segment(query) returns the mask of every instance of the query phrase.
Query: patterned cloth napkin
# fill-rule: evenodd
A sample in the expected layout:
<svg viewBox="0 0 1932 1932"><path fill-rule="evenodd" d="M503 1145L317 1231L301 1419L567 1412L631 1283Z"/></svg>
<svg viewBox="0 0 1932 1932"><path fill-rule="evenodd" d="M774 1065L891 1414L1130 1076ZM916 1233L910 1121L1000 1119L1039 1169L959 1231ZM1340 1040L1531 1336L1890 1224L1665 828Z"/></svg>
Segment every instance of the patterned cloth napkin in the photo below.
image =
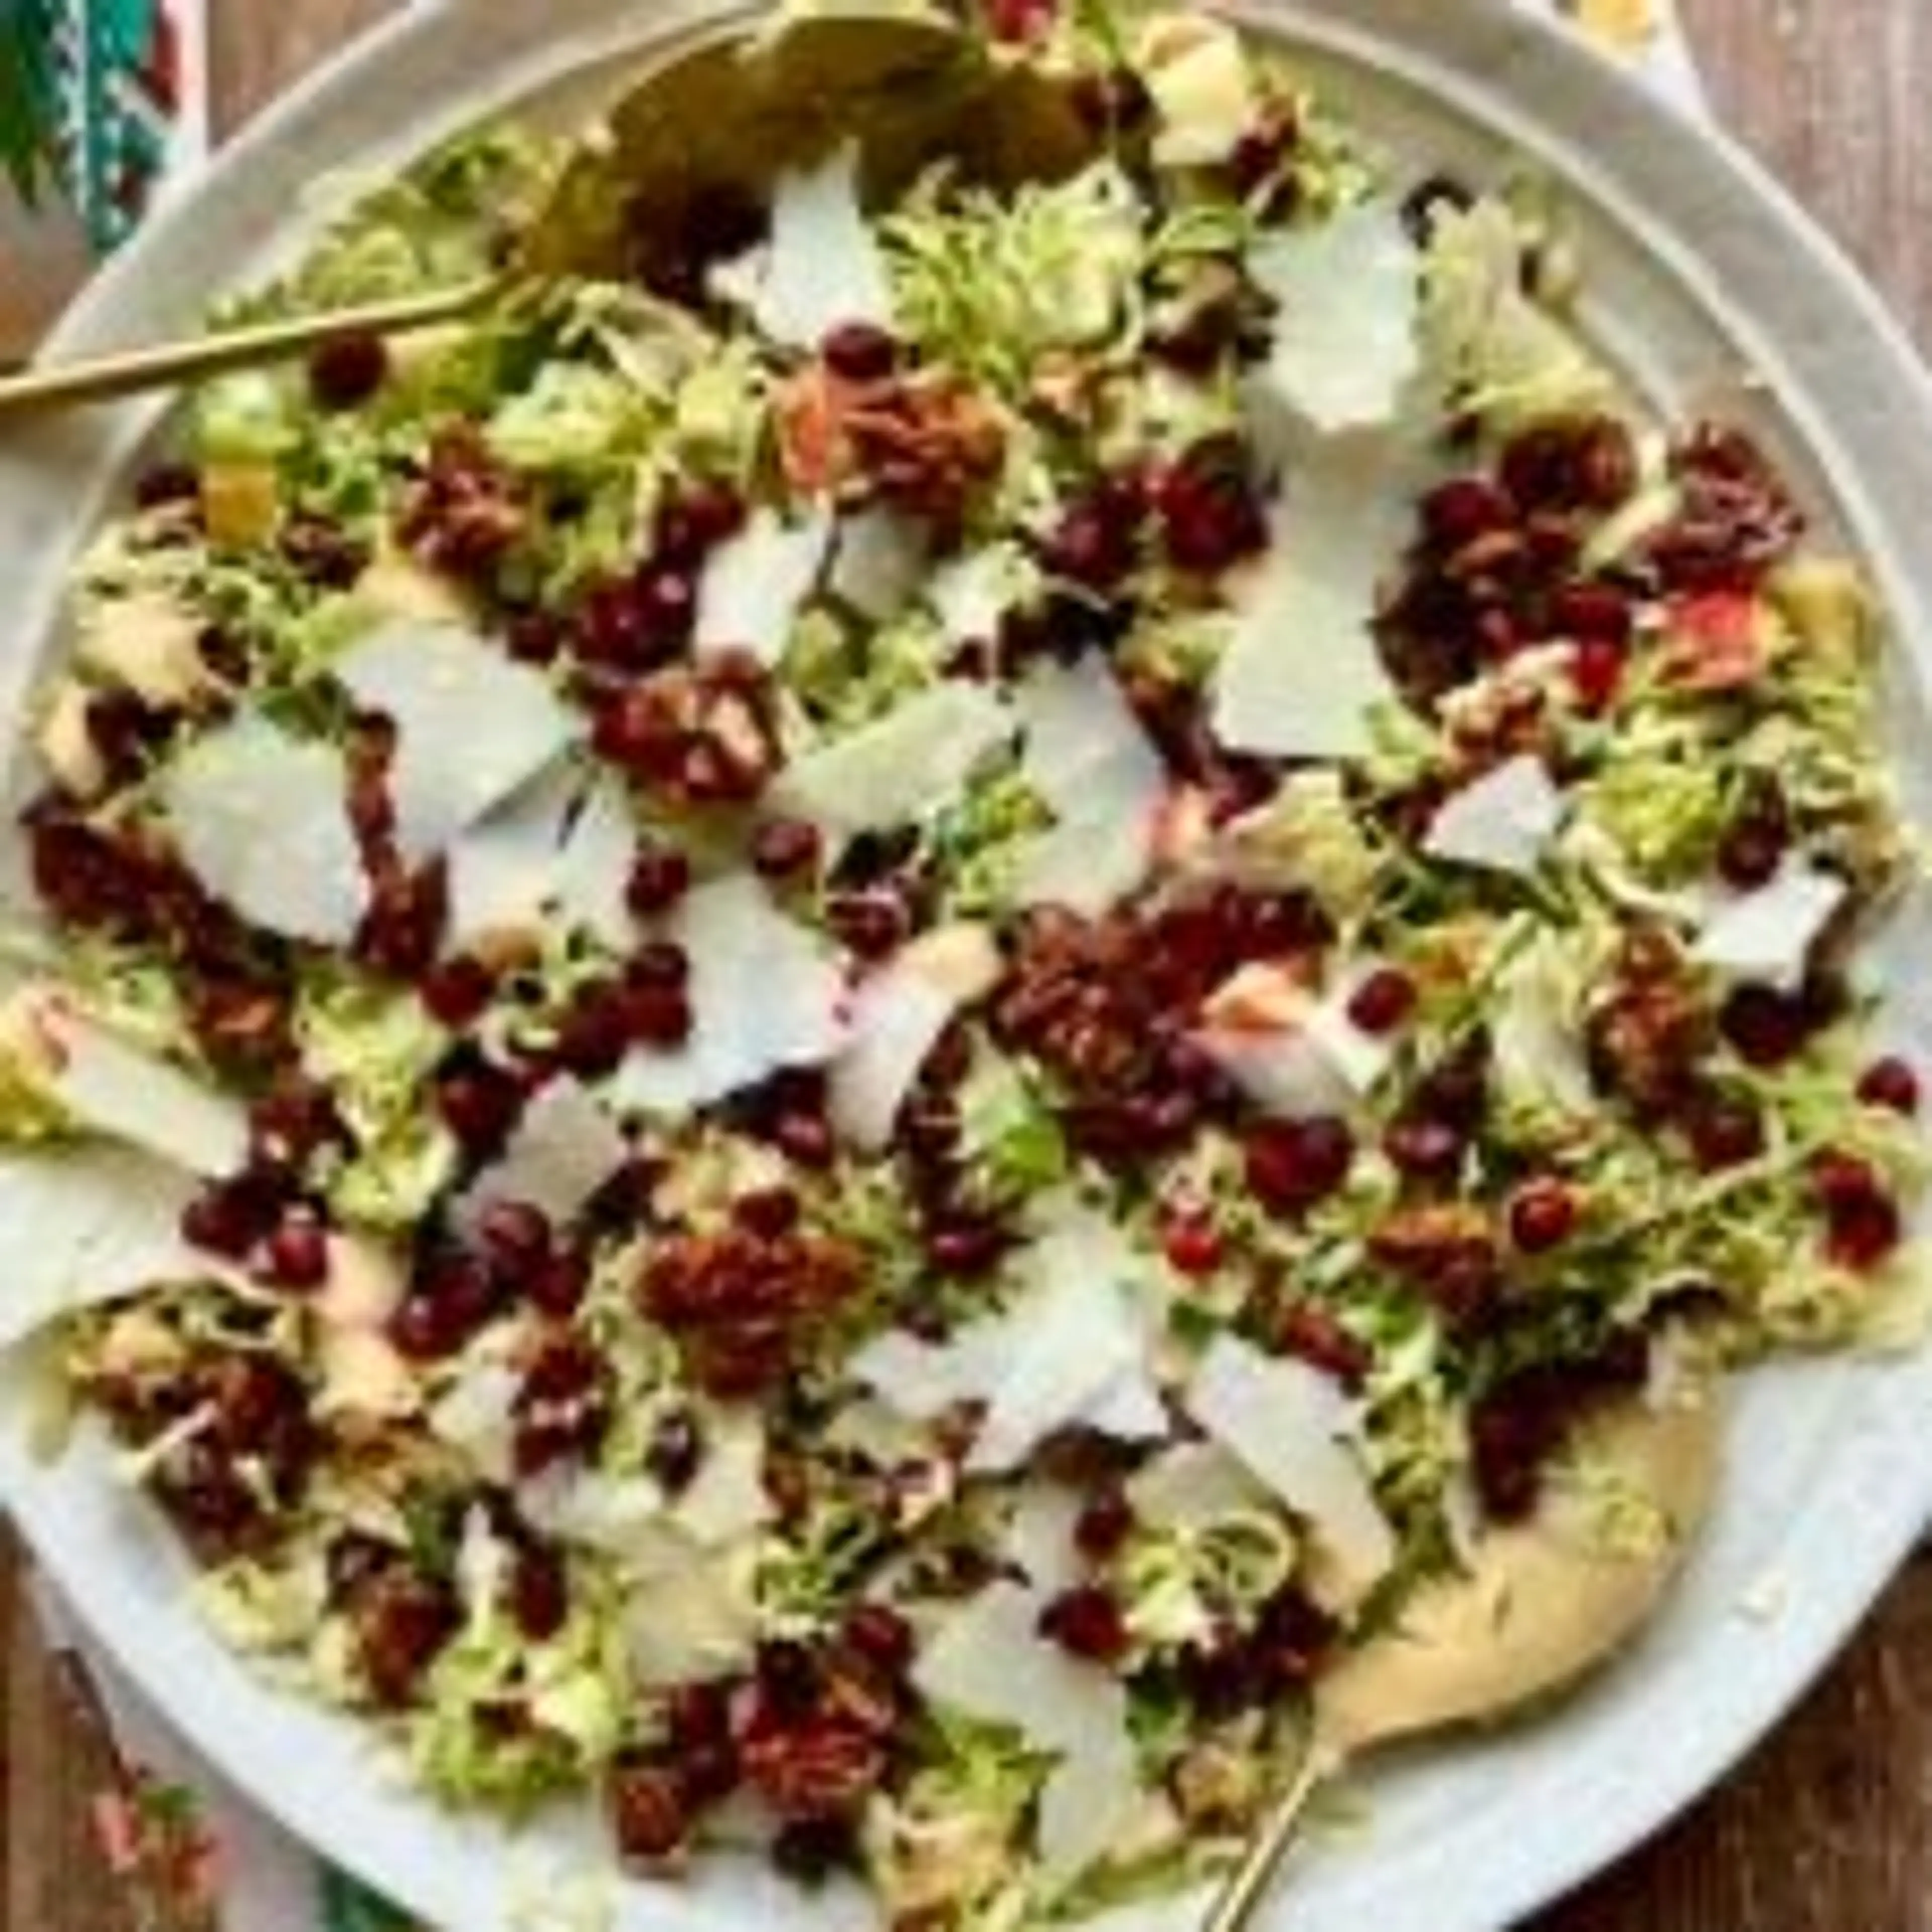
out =
<svg viewBox="0 0 1932 1932"><path fill-rule="evenodd" d="M104 1795L99 1810L104 1850L128 1888L140 1932L411 1932L408 1918L326 1864L256 1808L167 1726L76 1628L44 1582L35 1592L51 1642L74 1658L77 1699L100 1724L122 1766L118 1788ZM1666 0L1504 0L1531 13L1558 14L1638 69L1664 94L1689 112L1708 108L1692 53ZM189 9L184 0L106 0L100 10L127 25L171 14L178 22ZM111 190L88 188L96 230L111 242L127 226ZM109 128L69 150L99 176L94 151L104 137L110 176L115 142L135 136ZM75 17L88 9L78 0L44 0L52 12ZM416 0L416 4L452 4L452 0Z"/></svg>

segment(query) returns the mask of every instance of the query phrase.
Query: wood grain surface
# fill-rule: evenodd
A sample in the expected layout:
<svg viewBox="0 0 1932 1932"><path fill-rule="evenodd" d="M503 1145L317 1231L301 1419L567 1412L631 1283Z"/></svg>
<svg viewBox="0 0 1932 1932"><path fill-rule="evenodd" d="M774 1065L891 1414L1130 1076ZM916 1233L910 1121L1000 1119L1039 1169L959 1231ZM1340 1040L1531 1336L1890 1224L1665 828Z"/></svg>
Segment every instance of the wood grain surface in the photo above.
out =
<svg viewBox="0 0 1932 1932"><path fill-rule="evenodd" d="M1784 1727L1722 1790L1654 1844L1525 1932L1932 1932L1932 1558L1922 1558L1896 1585L1852 1652ZM1725 118L1860 261L1928 346L1932 346L1932 129L1922 104L1932 94L1932 6L1924 0L1681 0ZM88 1844L86 1806L101 1771L56 1695L52 1676L0 1557L0 1657L4 1657L5 1780L0 1830L5 1932L129 1932ZM391 10L391 0L214 0L218 108L230 129L348 34ZM509 0L472 0L480 20Z"/></svg>

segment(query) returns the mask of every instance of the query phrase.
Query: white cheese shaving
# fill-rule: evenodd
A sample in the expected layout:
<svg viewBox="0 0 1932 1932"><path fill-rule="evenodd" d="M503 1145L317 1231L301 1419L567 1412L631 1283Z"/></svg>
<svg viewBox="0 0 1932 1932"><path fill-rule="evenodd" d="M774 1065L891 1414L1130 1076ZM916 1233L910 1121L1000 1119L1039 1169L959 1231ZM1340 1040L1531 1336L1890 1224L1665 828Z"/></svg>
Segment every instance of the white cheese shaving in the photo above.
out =
<svg viewBox="0 0 1932 1932"><path fill-rule="evenodd" d="M604 1104L578 1081L566 1076L547 1083L525 1109L501 1159L483 1172L465 1197L462 1210L466 1219L475 1222L493 1204L509 1202L536 1207L556 1225L567 1223L628 1157L628 1144Z"/></svg>
<svg viewBox="0 0 1932 1932"><path fill-rule="evenodd" d="M635 1583L624 1627L638 1682L648 1688L669 1688L729 1676L750 1661L760 1628L755 1590L759 1543L754 1536L718 1552L704 1552L679 1532L665 1532L645 1552L632 1552L630 1566Z"/></svg>
<svg viewBox="0 0 1932 1932"><path fill-rule="evenodd" d="M1018 1264L1028 1286L1006 1312L970 1326L943 1347L899 1334L886 1334L856 1352L848 1366L854 1378L914 1420L930 1420L959 1402L983 1402L987 1413L967 1466L974 1473L998 1473L1018 1467L1046 1438L1069 1426L1120 1429L1131 1440L1165 1434L1168 1417L1148 1366L1149 1326L1138 1292L1147 1269L1118 1232L1096 1216L1072 1213L1037 1240Z"/></svg>
<svg viewBox="0 0 1932 1932"><path fill-rule="evenodd" d="M454 842L448 854L448 942L457 950L468 950L493 935L530 933L538 928L557 898L560 855L579 789L579 779L561 762L530 782Z"/></svg>
<svg viewBox="0 0 1932 1932"><path fill-rule="evenodd" d="M1064 1887L1105 1856L1138 1802L1139 1790L1124 1688L1102 1671L1076 1661L1038 1633L1041 1599L1034 1591L1002 1582L986 1591L943 1624L925 1647L914 1669L914 1682L928 1700L984 1722L1012 1726L1060 1760L1042 1792L1039 1836L1042 1865L1050 1885Z"/></svg>
<svg viewBox="0 0 1932 1932"><path fill-rule="evenodd" d="M1271 355L1262 379L1284 404L1324 435L1381 427L1394 419L1406 389L1420 366L1420 268L1397 206L1378 200L1345 210L1319 224L1273 231L1251 255L1251 273L1279 307Z"/></svg>
<svg viewBox="0 0 1932 1932"><path fill-rule="evenodd" d="M963 1004L982 993L999 970L998 954L984 928L956 928L927 936L860 984L850 1001L850 1042L830 1069L829 1115L844 1138L861 1149L877 1152L889 1144L898 1112L928 1055Z"/></svg>
<svg viewBox="0 0 1932 1932"><path fill-rule="evenodd" d="M671 1505L669 1520L702 1547L712 1550L733 1544L770 1521L773 1510L764 1480L766 1444L764 1418L756 1407L712 1408L700 1423L704 1452L696 1475Z"/></svg>
<svg viewBox="0 0 1932 1932"><path fill-rule="evenodd" d="M754 511L742 531L711 553L700 580L694 636L699 653L746 651L767 667L775 667L784 656L800 613L817 588L832 544L834 525L829 512L814 507L794 525L766 506Z"/></svg>
<svg viewBox="0 0 1932 1932"><path fill-rule="evenodd" d="M584 796L565 835L558 856L556 904L569 922L616 951L627 951L636 937L636 922L626 903L626 890L638 844L637 823L621 783L606 775L596 781Z"/></svg>
<svg viewBox="0 0 1932 1932"><path fill-rule="evenodd" d="M958 646L990 641L997 637L1006 614L1030 595L1040 579L1037 566L1016 544L1000 544L949 559L930 574L924 591L949 642Z"/></svg>
<svg viewBox="0 0 1932 1932"><path fill-rule="evenodd" d="M178 1232L181 1216L196 1190L194 1179L182 1169L134 1151L102 1148L59 1149L0 1155L0 1226L11 1232L6 1271L0 1283L0 1348L10 1347L65 1314L166 1284L218 1277L220 1270L188 1246Z"/></svg>
<svg viewBox="0 0 1932 1932"><path fill-rule="evenodd" d="M388 776L398 847L406 862L415 865L442 853L455 838L552 763L578 734L572 716L539 670L511 660L494 645L458 625L388 622L350 646L332 665L333 674L362 706L391 720L398 740Z"/></svg>
<svg viewBox="0 0 1932 1932"><path fill-rule="evenodd" d="M172 765L160 783L160 800L182 858L206 889L254 926L287 938L340 946L352 939L366 908L368 888L348 808L349 776L343 754L334 746L298 740L260 716L245 715L202 736Z"/></svg>
<svg viewBox="0 0 1932 1932"><path fill-rule="evenodd" d="M1126 1494L1136 1521L1155 1528L1204 1532L1228 1520L1270 1507L1268 1495L1241 1462L1218 1443L1204 1442L1178 1444L1143 1466L1127 1480Z"/></svg>
<svg viewBox="0 0 1932 1932"><path fill-rule="evenodd" d="M875 506L844 518L838 524L829 586L834 596L876 622L885 622L898 616L920 587L926 566L926 547L919 526L912 519L891 508Z"/></svg>
<svg viewBox="0 0 1932 1932"><path fill-rule="evenodd" d="M1082 1497L1072 1489L1044 1480L1029 1480L1022 1486L1002 1544L1002 1557L1022 1573L1028 1588L1038 1597L1050 1600L1084 1581L1086 1565L1076 1539L1084 1505Z"/></svg>
<svg viewBox="0 0 1932 1932"><path fill-rule="evenodd" d="M1024 844L1015 862L1012 892L1021 904L1055 904L1091 917L1104 912L1142 884L1153 863L1157 821L1169 790L1163 763L1111 674L1098 662L1085 659L1076 667L1045 667L1030 677L1018 693L1018 709L1025 735L1023 770L1030 784L1055 812L1060 824Z"/></svg>
<svg viewBox="0 0 1932 1932"><path fill-rule="evenodd" d="M1316 995L1281 967L1259 963L1243 968L1211 995L1204 1008L1204 1028L1196 1036L1205 1052L1266 1112L1289 1119L1345 1111L1370 1094L1393 1064L1395 1042L1366 1033L1352 1022L1347 1006L1361 974L1344 975L1326 995Z"/></svg>
<svg viewBox="0 0 1932 1932"><path fill-rule="evenodd" d="M778 777L769 796L774 809L809 820L836 841L921 819L954 800L978 764L1013 730L1012 716L999 697L983 686L947 681L915 694L885 716L794 761Z"/></svg>
<svg viewBox="0 0 1932 1932"><path fill-rule="evenodd" d="M619 1108L674 1116L727 1096L788 1067L820 1065L835 1056L845 1041L844 976L814 933L780 914L758 880L737 874L702 885L687 897L667 928L689 958L692 1030L688 1042L674 1051L638 1048L622 1063L612 1085L612 1102Z"/></svg>
<svg viewBox="0 0 1932 1932"><path fill-rule="evenodd" d="M1135 62L1151 98L1156 121L1152 158L1162 167L1186 168L1214 166L1227 161L1258 122L1259 110L1246 49L1240 35L1228 25L1198 15L1157 15L1147 23L1140 36Z"/></svg>
<svg viewBox="0 0 1932 1932"><path fill-rule="evenodd" d="M1497 980L1491 1033L1498 1088L1510 1103L1534 1107L1551 1106L1577 1114L1589 1110L1594 1100L1580 1016L1581 976L1553 934L1541 932L1508 963Z"/></svg>
<svg viewBox="0 0 1932 1932"><path fill-rule="evenodd" d="M1822 872L1802 859L1791 859L1768 885L1749 893L1729 896L1718 903L1694 945L1693 959L1725 975L1791 992L1802 984L1812 950L1846 900L1850 890L1844 880Z"/></svg>
<svg viewBox="0 0 1932 1932"><path fill-rule="evenodd" d="M1330 439L1306 448L1292 442L1288 494L1273 514L1268 550L1233 582L1236 627L1215 673L1212 725L1216 736L1231 749L1268 756L1316 760L1358 760L1374 749L1373 717L1396 698L1373 628L1382 577L1403 538L1393 506L1414 502L1413 481L1422 469L1419 438L1406 432Z"/></svg>
<svg viewBox="0 0 1932 1932"><path fill-rule="evenodd" d="M1214 1341L1185 1393L1184 1405L1196 1421L1310 1526L1312 1534L1354 1586L1366 1587L1387 1574L1396 1559L1398 1544L1352 1442L1359 1426L1354 1407L1337 1384L1306 1364L1269 1358L1230 1334Z"/></svg>
<svg viewBox="0 0 1932 1932"><path fill-rule="evenodd" d="M1422 848L1431 858L1525 878L1534 876L1566 815L1565 800L1540 758L1527 754L1513 758L1450 797L1437 812Z"/></svg>
<svg viewBox="0 0 1932 1932"><path fill-rule="evenodd" d="M250 1130L245 1107L157 1056L142 1050L87 1014L58 989L40 988L24 991L8 1025L17 1020L38 1044L35 1058L55 1098L80 1125L202 1176L224 1177L238 1173L248 1161Z"/></svg>
<svg viewBox="0 0 1932 1932"><path fill-rule="evenodd" d="M148 705L164 708L188 705L198 696L220 688L220 681L211 671L200 647L202 620L166 593L148 592L98 601L82 615L74 644L76 662L104 680L129 689Z"/></svg>
<svg viewBox="0 0 1932 1932"><path fill-rule="evenodd" d="M848 142L813 167L783 173L774 188L770 244L758 266L752 304L757 325L769 338L787 346L809 350L842 323L861 322L890 328L893 320L892 293L882 254L859 200L859 148Z"/></svg>

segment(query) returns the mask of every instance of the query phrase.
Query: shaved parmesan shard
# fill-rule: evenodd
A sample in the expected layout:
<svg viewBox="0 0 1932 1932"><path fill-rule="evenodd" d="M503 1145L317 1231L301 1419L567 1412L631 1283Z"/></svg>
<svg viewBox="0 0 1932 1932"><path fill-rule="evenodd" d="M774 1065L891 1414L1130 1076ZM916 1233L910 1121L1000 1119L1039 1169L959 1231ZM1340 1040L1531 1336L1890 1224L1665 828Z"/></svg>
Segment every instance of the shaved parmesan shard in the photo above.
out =
<svg viewBox="0 0 1932 1932"><path fill-rule="evenodd" d="M464 1214L473 1221L498 1202L515 1202L539 1208L556 1225L572 1220L590 1197L628 1159L629 1145L603 1102L574 1078L564 1077L548 1082L526 1108L501 1160L482 1174L464 1200Z"/></svg>
<svg viewBox="0 0 1932 1932"><path fill-rule="evenodd" d="M1139 37L1135 64L1151 97L1156 123L1152 156L1158 166L1178 168L1210 166L1227 161L1259 122L1259 107L1242 38L1228 26L1198 15L1167 14L1149 20Z"/></svg>
<svg viewBox="0 0 1932 1932"><path fill-rule="evenodd" d="M262 717L247 715L198 739L168 770L160 786L163 807L182 858L205 887L253 926L286 938L340 946L351 940L366 910L368 888L347 804L349 777L343 754L333 746L296 739Z"/></svg>
<svg viewBox="0 0 1932 1932"><path fill-rule="evenodd" d="M1772 882L1757 891L1730 897L1718 904L1696 943L1692 956L1698 962L1732 977L1756 982L1786 992L1796 990L1804 978L1812 950L1846 901L1850 889L1844 880L1798 859L1787 861Z"/></svg>
<svg viewBox="0 0 1932 1932"><path fill-rule="evenodd" d="M1153 1528L1202 1532L1234 1517L1269 1507L1268 1494L1238 1460L1216 1442L1190 1442L1176 1445L1145 1465L1128 1479L1125 1490L1136 1521Z"/></svg>
<svg viewBox="0 0 1932 1932"><path fill-rule="evenodd" d="M1542 932L1508 964L1495 988L1491 1036L1498 1085L1507 1102L1584 1114L1594 1102L1581 1020L1582 976L1570 966L1554 936Z"/></svg>
<svg viewBox="0 0 1932 1932"><path fill-rule="evenodd" d="M890 328L894 315L885 262L859 200L859 148L848 142L813 167L783 173L773 193L770 246L761 262L752 306L758 326L772 340L793 348L810 349L842 322L862 322Z"/></svg>
<svg viewBox="0 0 1932 1932"><path fill-rule="evenodd" d="M962 926L928 934L860 986L850 1004L850 1043L831 1068L828 1111L833 1124L848 1141L863 1150L878 1152L888 1144L901 1107L928 1056L962 1005L986 992L1000 973L999 955L985 928Z"/></svg>
<svg viewBox="0 0 1932 1932"><path fill-rule="evenodd" d="M700 580L694 634L698 652L748 652L768 668L783 658L800 614L818 586L832 542L833 524L829 512L814 508L798 524L789 524L774 510L763 507L754 512L742 531L712 552Z"/></svg>
<svg viewBox="0 0 1932 1932"><path fill-rule="evenodd" d="M1006 613L1030 595L1039 581L1038 568L1016 545L999 544L949 560L932 572L926 585L926 594L950 642L960 646L995 639Z"/></svg>
<svg viewBox="0 0 1932 1932"><path fill-rule="evenodd" d="M1324 435L1382 427L1395 418L1405 390L1420 367L1420 268L1396 205L1378 200L1346 210L1318 225L1271 233L1251 255L1251 273L1280 308L1270 358L1262 379L1282 403Z"/></svg>
<svg viewBox="0 0 1932 1932"><path fill-rule="evenodd" d="M928 1701L986 1723L1010 1726L1059 1760L1042 1794L1038 1841L1046 1876L1055 1888L1064 1887L1107 1855L1138 1802L1139 1790L1124 1690L1103 1671L1073 1660L1038 1633L1041 1599L1034 1591L1003 1582L988 1589L942 1625L926 1646L914 1670L914 1682Z"/></svg>
<svg viewBox="0 0 1932 1932"><path fill-rule="evenodd" d="M598 779L579 800L558 854L556 904L567 920L616 951L627 950L636 937L636 922L626 903L626 889L638 848L638 826L622 785L608 776Z"/></svg>
<svg viewBox="0 0 1932 1932"><path fill-rule="evenodd" d="M1012 716L1000 698L983 686L948 681L919 692L885 716L794 761L781 774L769 795L774 809L808 820L839 841L918 820L952 801L983 758L1012 732Z"/></svg>
<svg viewBox="0 0 1932 1932"><path fill-rule="evenodd" d="M1216 736L1230 749L1270 757L1329 760L1359 759L1374 748L1373 716L1396 698L1373 628L1382 577L1403 539L1393 506L1413 502L1412 479L1421 467L1412 439L1392 434L1336 439L1297 454L1284 502L1275 511L1268 550L1234 583L1236 628L1216 672L1212 723Z"/></svg>
<svg viewBox="0 0 1932 1932"><path fill-rule="evenodd" d="M1423 850L1434 859L1524 877L1533 877L1565 816L1564 799L1540 758L1525 754L1510 759L1450 797L1436 814L1424 841Z"/></svg>
<svg viewBox="0 0 1932 1932"><path fill-rule="evenodd" d="M1348 1014L1348 1003L1355 980L1345 980L1325 996L1316 996L1282 967L1258 964L1244 968L1214 993L1204 1009L1204 1029L1197 1037L1202 1047L1263 1110L1285 1118L1298 1118L1346 1110L1367 1096L1393 1063L1394 1045L1357 1027Z"/></svg>
<svg viewBox="0 0 1932 1932"><path fill-rule="evenodd" d="M560 763L531 782L454 841L448 854L450 945L458 950L470 950L490 938L532 934L539 928L556 894L560 853L577 796L579 781L566 765Z"/></svg>
<svg viewBox="0 0 1932 1932"><path fill-rule="evenodd" d="M35 1037L49 1088L68 1114L86 1129L140 1148L198 1175L224 1178L240 1172L248 1158L249 1125L245 1108L158 1057L143 1051L86 1014L56 988L35 988L21 994L17 1016Z"/></svg>
<svg viewBox="0 0 1932 1932"><path fill-rule="evenodd" d="M323 1376L316 1406L320 1414L393 1419L414 1414L422 1405L422 1389L416 1376L389 1339L388 1325L404 1297L404 1271L394 1253L364 1238L334 1236L328 1243L329 1270L323 1286L309 1298L308 1305L320 1326L315 1348Z"/></svg>
<svg viewBox="0 0 1932 1932"><path fill-rule="evenodd" d="M392 622L357 641L334 662L333 674L363 707L388 718L397 730L396 750L388 776L398 848L406 862L414 866L442 853L452 841L554 761L577 734L571 716L538 670L512 661L472 631L455 625Z"/></svg>
<svg viewBox="0 0 1932 1932"><path fill-rule="evenodd" d="M1233 1336L1222 1335L1211 1346L1185 1394L1184 1405L1198 1424L1308 1525L1316 1539L1354 1586L1366 1588L1387 1574L1396 1558L1396 1539L1351 1441L1357 1429L1354 1407L1336 1382L1305 1364L1268 1357Z"/></svg>
<svg viewBox="0 0 1932 1932"><path fill-rule="evenodd" d="M1076 1490L1042 1480L1028 1480L1021 1490L1006 1528L1001 1553L1006 1562L1016 1567L1035 1595L1051 1599L1083 1581L1086 1564L1076 1540L1084 1501Z"/></svg>
<svg viewBox="0 0 1932 1932"><path fill-rule="evenodd" d="M896 616L917 591L926 570L926 549L919 526L905 515L885 506L874 506L844 518L838 525L829 587L836 597L873 621L883 623Z"/></svg>
<svg viewBox="0 0 1932 1932"><path fill-rule="evenodd" d="M99 601L83 616L76 640L76 658L81 664L106 680L126 687L148 704L160 708L180 707L222 687L202 655L200 642L204 625L195 613L166 594L148 592Z"/></svg>
<svg viewBox="0 0 1932 1932"><path fill-rule="evenodd" d="M728 1676L748 1662L754 1648L760 1623L756 1596L758 1543L752 1537L718 1552L704 1552L682 1535L665 1534L646 1556L633 1556L631 1567L636 1582L625 1626L634 1676L644 1687L666 1688Z"/></svg>
<svg viewBox="0 0 1932 1932"><path fill-rule="evenodd" d="M10 1347L66 1314L166 1284L206 1280L217 1270L186 1244L178 1232L181 1217L195 1190L194 1180L183 1169L137 1152L104 1148L63 1149L0 1156L0 1228L5 1231L6 1266L0 1273L0 1347Z"/></svg>
<svg viewBox="0 0 1932 1932"><path fill-rule="evenodd" d="M1118 1432L1129 1439L1148 1439L1166 1432L1168 1415L1148 1367L1149 1324L1135 1293L1144 1268L1120 1234L1095 1216L1072 1214L1038 1240L1018 1264L1028 1286L1006 1311L968 1328L943 1347L891 1334L860 1349L848 1365L854 1378L903 1413L926 1420L963 1402L983 1402L986 1415L967 1466L973 1472L998 1473L1018 1468L1046 1437L1074 1424Z"/></svg>
<svg viewBox="0 0 1932 1932"><path fill-rule="evenodd" d="M1018 707L1025 736L1024 770L1030 785L1054 812L1060 823L1023 847L1016 862L1013 890L1022 904L1053 904L1092 917L1104 912L1142 884L1152 866L1159 820L1169 791L1164 764L1110 672L1090 658L1071 668L1048 667L1030 676L1018 694Z"/></svg>
<svg viewBox="0 0 1932 1932"><path fill-rule="evenodd" d="M780 914L758 880L736 874L702 886L688 896L666 929L688 957L693 1025L688 1042L674 1051L636 1048L622 1064L613 1084L611 1100L618 1108L676 1116L754 1084L784 1068L820 1065L838 1052L845 1040L844 974L814 933Z"/></svg>

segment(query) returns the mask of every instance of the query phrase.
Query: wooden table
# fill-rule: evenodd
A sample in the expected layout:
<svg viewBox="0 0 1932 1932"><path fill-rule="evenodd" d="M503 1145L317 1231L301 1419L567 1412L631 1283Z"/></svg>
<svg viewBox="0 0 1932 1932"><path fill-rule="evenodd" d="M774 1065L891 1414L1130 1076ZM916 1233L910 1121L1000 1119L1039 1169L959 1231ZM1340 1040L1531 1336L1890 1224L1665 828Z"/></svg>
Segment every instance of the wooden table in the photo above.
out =
<svg viewBox="0 0 1932 1932"><path fill-rule="evenodd" d="M1538 1923L1533 1932L1932 1932L1932 1556L1926 1556L1897 1585L1851 1654L1776 1737L1728 1786L1653 1846ZM1932 347L1932 143L1921 105L1932 90L1932 9L1922 0L1682 0L1725 115L1850 248ZM54 1698L47 1667L14 1596L0 1580L0 1634L10 1782L0 1846L7 1932L126 1932L88 1844L84 1805L98 1774ZM354 29L392 10L388 0L214 0L218 110L230 128Z"/></svg>

